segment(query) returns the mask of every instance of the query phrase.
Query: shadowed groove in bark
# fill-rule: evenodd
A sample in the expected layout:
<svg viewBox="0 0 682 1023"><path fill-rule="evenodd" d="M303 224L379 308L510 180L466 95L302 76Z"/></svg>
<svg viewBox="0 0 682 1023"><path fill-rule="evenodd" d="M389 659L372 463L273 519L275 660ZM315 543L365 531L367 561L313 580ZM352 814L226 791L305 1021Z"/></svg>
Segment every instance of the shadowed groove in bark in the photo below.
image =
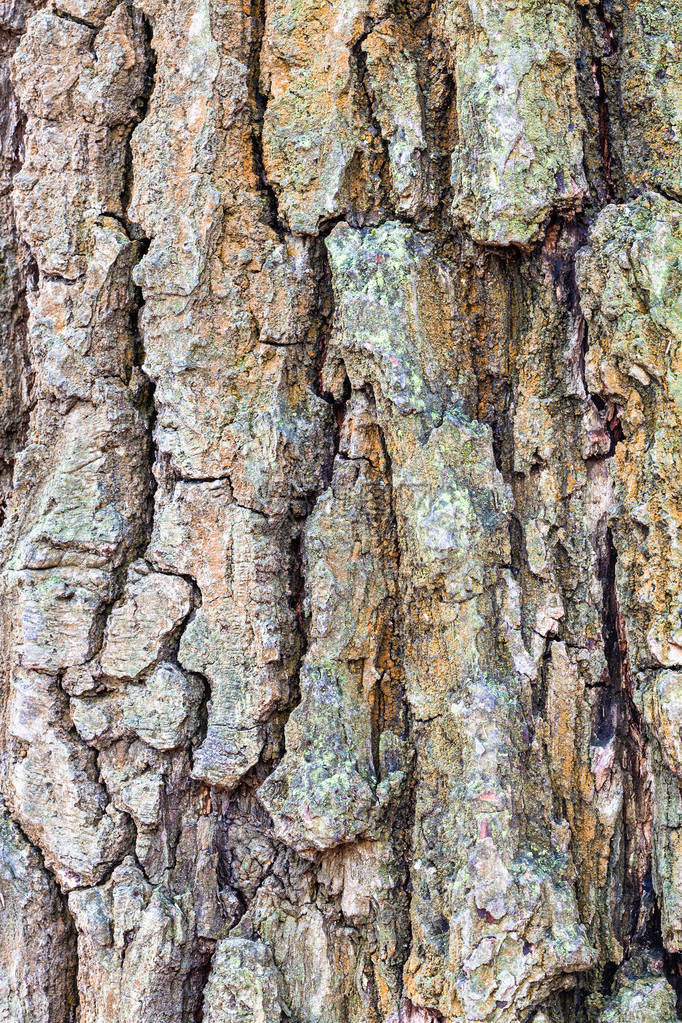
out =
<svg viewBox="0 0 682 1023"><path fill-rule="evenodd" d="M392 834L397 846L395 851L404 871L404 885L408 897L405 939L399 955L401 973L403 975L413 942L411 904L413 892L413 881L410 867L413 857L416 821L417 779L417 766L413 756L407 768L406 798L403 803L400 822L395 824ZM396 577L400 587L401 569L401 552L396 513L392 463L383 432L377 423L377 427L387 470L387 480L389 488L389 503L395 540L396 566ZM398 675L402 685L404 650L404 640L403 629L404 611L398 594L395 609L393 642L398 662ZM403 686L398 695L404 715L404 736L411 750L416 750L417 728L415 717ZM416 1008L406 997L399 1011L399 1020L408 1023ZM429 1013L433 1023L440 1023L441 1016L435 1009L419 1008L427 1016L423 1023L429 1023Z"/></svg>
<svg viewBox="0 0 682 1023"><path fill-rule="evenodd" d="M611 530L606 528L601 566L601 577L603 589L603 640L608 669L609 685L605 693L613 703L606 710L596 738L604 740L603 730L618 732L627 779L632 785L631 791L625 793L623 830L625 837L622 918L620 924L627 959L636 930L646 930L646 917L641 916L644 888L651 888L651 853L650 840L651 818L651 781L646 766L646 753L642 718L633 698L624 619L619 609L616 582L617 554Z"/></svg>
<svg viewBox="0 0 682 1023"><path fill-rule="evenodd" d="M312 242L314 263L316 270L316 292L315 315L318 324L314 367L316 394L333 409L333 435L327 463L322 472L325 488L330 485L334 466L334 460L339 452L340 435L346 412L346 404L350 397L350 381L346 379L341 400L337 400L324 386L324 368L334 325L334 313L335 307L331 273L326 246L326 240L336 224L343 221L339 219L328 225Z"/></svg>
<svg viewBox="0 0 682 1023"><path fill-rule="evenodd" d="M265 170L262 145L263 123L267 100L261 91L260 83L261 71L261 54L265 29L266 7L266 0L250 0L251 5L250 18L251 28L249 62L249 97L252 114L252 150L254 171L264 196L267 212L267 222L277 235L281 243L285 241L286 229L280 218L278 200L276 190L268 180Z"/></svg>
<svg viewBox="0 0 682 1023"><path fill-rule="evenodd" d="M380 185L379 205L388 207L391 181L391 175L388 143L383 135L377 114L376 105L376 100L367 81L367 59L363 48L363 44L370 34L377 28L380 23L371 18L362 34L351 50L352 64L363 100L371 137L380 144L381 152L378 156L378 177Z"/></svg>
<svg viewBox="0 0 682 1023"><path fill-rule="evenodd" d="M57 954L65 956L68 962L68 975L65 980L69 1005L66 1017L62 1023L76 1023L79 1018L79 993L77 983L78 969L77 934L74 921L69 909L67 900L59 888L53 874L45 864L42 850L28 838L18 822L14 820L4 804L4 800L0 796L0 811L5 810L12 825L37 858L41 869L53 889L59 904L59 910L66 929L63 945L54 951L56 961ZM2 899L3 915L8 911L3 894ZM50 925L53 921L44 921L44 925ZM11 864L6 865L11 869Z"/></svg>
<svg viewBox="0 0 682 1023"><path fill-rule="evenodd" d="M5 329L5 346L14 350L13 413L4 445L7 449L0 457L0 528L4 520L6 508L12 492L12 479L15 459L26 443L32 398L33 372L27 338L28 307L27 293L37 288L37 267L28 246L18 242L13 207L8 203L5 222L0 229L9 242L14 241L15 250L3 253L3 290L8 289L1 305L9 304ZM20 3L7 12L8 22L0 27L0 148L7 173L3 175L3 189L11 190L13 178L21 171L24 160L24 136L26 117L21 109L9 76L9 62L19 42L25 23L24 5ZM16 24L12 20L15 15L19 17Z"/></svg>
<svg viewBox="0 0 682 1023"><path fill-rule="evenodd" d="M128 383L133 382L133 373L138 374L138 402L147 422L145 461L148 476L139 482L147 495L143 532L134 548L127 552L124 563L116 568L117 581L112 598L99 614L100 645L104 637L106 626L114 605L122 594L128 567L135 559L143 554L149 542L154 518L154 496L157 486L153 471L157 455L155 439L156 411L154 400L155 387L144 372L144 339L140 321L144 303L141 289L134 285L134 298L130 315L130 328L133 346L133 362ZM124 172L121 201L123 210L122 225L127 235L136 247L137 264L143 259L149 248L150 241L136 224L128 217L133 185L133 162L131 142L133 131L146 117L155 83L156 58L152 43L153 33L150 21L139 9L131 4L130 9L134 27L142 34L146 64L145 87L138 101L138 120L125 137Z"/></svg>
<svg viewBox="0 0 682 1023"><path fill-rule="evenodd" d="M599 195L600 205L618 200L618 184L614 178L613 155L613 129L604 74L604 60L616 54L618 47L616 28L607 11L607 5L603 0L599 0L594 7L578 5L577 10L582 25L592 37L592 52L590 56L590 71L592 86L592 100L595 107L598 132L598 149L601 163L600 170L603 193Z"/></svg>

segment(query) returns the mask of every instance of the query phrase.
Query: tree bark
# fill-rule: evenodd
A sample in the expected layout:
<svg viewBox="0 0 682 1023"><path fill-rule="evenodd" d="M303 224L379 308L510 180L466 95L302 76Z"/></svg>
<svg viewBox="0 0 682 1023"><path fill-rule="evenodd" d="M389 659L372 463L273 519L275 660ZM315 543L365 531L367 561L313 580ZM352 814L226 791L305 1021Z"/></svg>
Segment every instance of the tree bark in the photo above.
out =
<svg viewBox="0 0 682 1023"><path fill-rule="evenodd" d="M677 0L270 0L6 0L0 33L0 592L0 1023L673 1023L682 991L682 7Z"/></svg>

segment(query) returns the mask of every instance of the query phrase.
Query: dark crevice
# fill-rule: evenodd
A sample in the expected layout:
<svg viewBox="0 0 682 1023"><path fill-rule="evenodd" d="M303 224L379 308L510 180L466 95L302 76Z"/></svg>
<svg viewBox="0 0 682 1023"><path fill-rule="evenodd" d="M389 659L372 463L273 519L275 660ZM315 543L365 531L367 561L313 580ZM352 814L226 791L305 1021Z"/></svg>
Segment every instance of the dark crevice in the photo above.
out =
<svg viewBox="0 0 682 1023"><path fill-rule="evenodd" d="M618 48L618 43L614 24L607 12L606 7L605 0L599 0L596 11L597 17L602 27L603 40L604 44L604 56L610 56L616 53Z"/></svg>
<svg viewBox="0 0 682 1023"><path fill-rule="evenodd" d="M267 178L264 162L263 147L263 124L267 102L267 98L260 89L261 67L261 56L266 20L265 0L251 0L251 11L250 15L251 29L250 39L248 87L252 121L252 155L254 171L264 197L266 206L266 222L278 236L280 242L284 243L286 238L286 229L280 217L278 199L276 191Z"/></svg>
<svg viewBox="0 0 682 1023"><path fill-rule="evenodd" d="M132 360L128 382L136 387L134 400L146 422L144 463L148 471L141 485L144 490L145 506L138 523L139 535L126 553L123 561L114 571L114 583L112 596L97 616L100 649L103 641L105 630L114 605L122 595L129 565L144 553L150 541L153 524L156 485L153 468L156 459L154 385L144 373L144 342L139 320L144 303L141 289L132 283L132 266L129 286L132 292L129 327L132 344ZM123 214L118 219L135 247L136 263L140 261L148 250L150 243L139 227L128 216L133 187L132 128L125 142L124 171L121 192ZM153 49L150 22L134 7L132 11L135 26L145 42L146 67L145 88L139 102L139 124L146 115L154 85L155 57Z"/></svg>
<svg viewBox="0 0 682 1023"><path fill-rule="evenodd" d="M338 400L323 386L324 365L331 335L334 315L334 298L331 283L331 274L324 240L334 225L330 225L328 231L311 241L313 265L316 271L316 296L313 316L318 328L313 358L311 384L314 391L332 410L333 416L326 455L321 470L321 487L308 493L304 502L304 513L291 516L292 536L289 554L289 603L295 617L298 646L296 662L289 676L289 696L286 707L271 720L280 737L280 754L276 760L258 765L264 771L262 780L274 769L285 752L284 731L287 721L301 701L301 673L310 642L310 622L305 606L306 573L304 544L306 523L313 511L321 494L331 485L335 457L338 453L339 438L345 412L345 397ZM344 391L344 395L349 394L350 384Z"/></svg>
<svg viewBox="0 0 682 1023"><path fill-rule="evenodd" d="M470 319L469 328L471 332L468 346L475 378L475 389L470 398L470 407L466 410L470 418L490 427L493 458L497 469L507 483L511 482L513 461L512 398L512 375L509 363L509 340L501 347L497 338L491 336L484 326L484 317L474 304L474 311ZM480 286L482 290L481 304L489 302L486 278L500 268L497 256L488 254L481 249L476 249L474 259L468 262L467 268L472 275L480 276ZM506 292L505 298L507 326L510 326L511 310L515 298L513 284ZM507 267L518 271L518 260L514 254L507 254ZM457 393L446 395L446 403L440 418L443 419L447 405L458 402Z"/></svg>
<svg viewBox="0 0 682 1023"><path fill-rule="evenodd" d="M575 316L581 315L580 300L576 277L576 253L586 243L588 235L588 224L581 215L566 217L556 215L550 220L542 241L538 246L544 267L549 271L556 288L557 300Z"/></svg>
<svg viewBox="0 0 682 1023"><path fill-rule="evenodd" d="M386 676L382 672L375 682L372 690L370 708L370 744L372 764L374 775L374 782L378 785L382 779L381 748L381 735L384 725L384 705L382 686Z"/></svg>
<svg viewBox="0 0 682 1023"><path fill-rule="evenodd" d="M532 686L532 710L534 717L544 717L546 713L548 686L548 672L552 657L552 644L556 637L555 633L549 632L545 638L545 643L542 656L539 667L537 682Z"/></svg>
<svg viewBox="0 0 682 1023"><path fill-rule="evenodd" d="M575 319L575 337L576 343L574 352L575 366L578 378L582 387L582 392L583 396L587 396L589 392L586 373L586 362L589 345L587 323L581 310Z"/></svg>
<svg viewBox="0 0 682 1023"><path fill-rule="evenodd" d="M164 573L184 580L191 587L191 608L183 619L165 638L160 647L157 663L163 661L170 663L183 672L198 681L201 686L201 696L197 710L197 726L190 740L190 760L194 751L204 743L208 729L208 705L210 698L210 685L207 677L196 671L188 671L181 663L179 657L182 638L203 603L201 591L195 578L187 573ZM155 664L148 671L153 671Z"/></svg>
<svg viewBox="0 0 682 1023"><path fill-rule="evenodd" d="M257 792L267 772L263 765L257 765L243 776L237 788L223 796L223 801L218 811L216 827L215 848L217 852L217 879L219 891L230 896L231 929L236 927L245 915L257 892L274 873L276 852L287 848L270 833L270 817L258 800ZM244 890L237 875L238 866L237 849L231 831L233 825L238 824L245 819L254 823L260 832L268 834L268 839L273 849L272 858L258 862L261 868L258 878L252 883L255 890L250 893Z"/></svg>
<svg viewBox="0 0 682 1023"><path fill-rule="evenodd" d="M55 6L52 10L53 15L63 20L86 28L95 33L99 31L99 27L84 19L56 7Z"/></svg>
<svg viewBox="0 0 682 1023"><path fill-rule="evenodd" d="M130 237L131 227L130 221L124 216L116 212L105 210L99 215L103 219L111 219L117 222L126 232ZM73 281L69 281L63 278L55 278L58 280L62 280L66 283L78 283L76 282L82 278L78 278Z"/></svg>
<svg viewBox="0 0 682 1023"><path fill-rule="evenodd" d="M11 823L23 840L31 849L37 858L40 868L49 880L53 896L58 902L62 920L65 930L64 942L69 960L68 996L70 1000L71 1015L64 1023L74 1023L80 1016L78 982L78 966L77 933L76 927L68 905L68 898L63 892L54 874L46 865L43 852L39 846L32 842L0 794L0 808L5 810ZM4 901L1 910L5 910Z"/></svg>
<svg viewBox="0 0 682 1023"><path fill-rule="evenodd" d="M393 850L398 870L402 873L401 883L406 899L404 927L399 929L396 953L397 975L401 979L413 944L412 923L410 908L413 890L411 871L414 850L417 795L416 760L412 759L405 767L406 779L404 794L392 829L395 845ZM403 673L405 646L403 631L405 612L397 596L396 600L391 641L391 658L397 669L391 699L401 707L403 737L411 751L418 748L416 719L406 694ZM401 592L401 551L397 517L392 462L382 427L377 423L377 429L383 457L387 487L387 500L390 511L391 531L394 538L395 566L398 595ZM412 1004L405 998L399 1019L408 1021L413 1008ZM441 1019L436 1013L434 1021Z"/></svg>
<svg viewBox="0 0 682 1023"><path fill-rule="evenodd" d="M598 42L598 53L594 54L591 61L591 70L593 94L596 105L599 140L599 151L601 158L601 171L604 188L603 198L609 203L616 198L617 190L613 177L611 142L611 122L604 77L603 61L617 52L617 41L615 27L606 12L604 0L600 0L594 13L600 29L601 38ZM578 12L584 25L588 24L589 20L587 10L578 4Z"/></svg>
<svg viewBox="0 0 682 1023"><path fill-rule="evenodd" d="M140 552L148 545L153 524L156 483L152 470L155 463L157 454L155 438L156 412L154 397L155 386L144 373L143 367L145 355L143 335L140 322L144 301L141 289L135 286L130 326L133 340L133 364L144 384L141 397L147 419L147 449L145 462L149 467L149 476L146 484L148 493L148 506L146 512L146 534ZM150 242L141 229L129 216L134 180L132 144L132 131L126 141L123 185L121 198L123 211L122 223L128 234L137 244L136 256L138 264L149 250ZM152 43L153 35L151 23L145 15L133 6L133 19L135 27L143 39L146 65L144 87L138 102L138 125L146 118L155 84L156 58Z"/></svg>
<svg viewBox="0 0 682 1023"><path fill-rule="evenodd" d="M583 390L583 397L592 400L602 422L604 431L608 440L608 449L600 446L598 458L609 458L613 456L617 445L624 437L619 408L615 403L596 393L590 393L586 373L586 361L589 348L589 330L581 307L576 275L576 253L588 240L588 226L581 217L569 222L553 222L548 229L542 248L543 263L550 271L558 293L573 317L575 342L573 356L576 361L575 372Z"/></svg>
<svg viewBox="0 0 682 1023"><path fill-rule="evenodd" d="M75 286L83 281L84 273L74 278L70 278L56 273L43 272L40 276L40 280L55 283L62 284L69 287Z"/></svg>
<svg viewBox="0 0 682 1023"><path fill-rule="evenodd" d="M143 45L146 65L142 92L136 101L137 114L136 123L141 124L147 117L156 79L157 58L153 45L153 29L150 19L134 5L132 11L134 30L140 34ZM149 242L139 225L131 220L129 214L134 180L133 157L130 134L126 144L124 158L124 176L121 203L124 213L121 221L128 234L132 239L145 242L148 246Z"/></svg>
<svg viewBox="0 0 682 1023"><path fill-rule="evenodd" d="M619 964L612 961L608 961L604 965L601 975L600 989L602 994L609 995L612 993Z"/></svg>
<svg viewBox="0 0 682 1023"><path fill-rule="evenodd" d="M609 448L603 457L613 457L618 443L623 439L624 435L620 417L620 409L614 402L605 400L601 395L592 393L590 396L601 418L610 442Z"/></svg>
<svg viewBox="0 0 682 1023"><path fill-rule="evenodd" d="M612 201L616 196L616 188L612 176L612 160L610 146L610 117L606 97L601 58L595 57L592 63L592 71L594 87L594 93L598 109L599 140L602 163L602 174L605 185L607 201Z"/></svg>
<svg viewBox="0 0 682 1023"><path fill-rule="evenodd" d="M509 521L510 553L511 555L511 571L514 578L519 579L525 559L525 546L523 532L523 527L517 514L511 513Z"/></svg>
<svg viewBox="0 0 682 1023"><path fill-rule="evenodd" d="M289 697L285 714L285 719L282 723L282 731L292 711L299 705L301 698L301 673L310 642L310 621L305 609L305 567L303 546L305 519L292 539L290 555L290 585L289 602L295 617L298 640L298 650L295 665L289 679Z"/></svg>
<svg viewBox="0 0 682 1023"><path fill-rule="evenodd" d="M434 1008L419 1006L415 1004L409 999L405 998L398 1012L398 1023L445 1023L445 1018L439 1011Z"/></svg>
<svg viewBox="0 0 682 1023"><path fill-rule="evenodd" d="M351 397L351 388L350 381L347 374L344 379L342 394L341 399L332 399L332 405L334 414L333 447L333 454L334 460L340 453L340 449L342 433L346 415L348 403Z"/></svg>
<svg viewBox="0 0 682 1023"><path fill-rule="evenodd" d="M557 215L550 220L544 238L538 247L543 266L550 275L554 284L558 303L567 310L572 319L574 341L569 359L572 366L575 381L582 390L578 397L585 399L588 395L586 375L586 359L588 348L588 329L581 305L576 273L576 254L587 242L589 234L589 225L581 213L568 218Z"/></svg>
<svg viewBox="0 0 682 1023"><path fill-rule="evenodd" d="M304 606L305 575L304 570L302 542L302 533L298 532L294 538L291 549L291 576L290 605L295 613L297 624L302 641L302 647L301 656L303 657L309 644L308 629L309 623L306 618Z"/></svg>
<svg viewBox="0 0 682 1023"><path fill-rule="evenodd" d="M389 148L388 143L383 135L376 108L376 100L368 83L367 62L363 44L379 22L372 20L358 40L351 48L351 65L355 73L356 80L366 113L370 134L379 144L380 150L378 155L379 207L383 206L390 210L390 197L392 189Z"/></svg>
<svg viewBox="0 0 682 1023"><path fill-rule="evenodd" d="M192 961L191 966L183 985L183 992L184 1012L188 1015L184 1018L191 1018L192 1023L202 1023L204 1017L203 1006L203 993L209 978L215 946L215 941L207 938L198 937L192 948Z"/></svg>
<svg viewBox="0 0 682 1023"><path fill-rule="evenodd" d="M678 952L670 952L663 950L663 965L666 978L675 993L676 1003L676 1014L678 1019L682 1020L682 953ZM659 917L659 931L660 929L660 915Z"/></svg>
<svg viewBox="0 0 682 1023"><path fill-rule="evenodd" d="M18 235L13 204L8 202L0 226L3 236L10 242L3 256L3 305L6 309L3 319L3 345L13 362L12 386L14 390L11 415L3 441L4 450L0 462L0 527L4 521L13 486L13 474L16 455L26 447L33 396L34 373L28 341L28 294L38 288L38 269L32 253L26 244ZM0 52L4 69L0 84L0 149L3 155L2 189L11 192L13 180L23 167L25 155L25 137L26 117L15 94L7 67L19 43L24 25L22 17L10 30L4 30L0 35Z"/></svg>
<svg viewBox="0 0 682 1023"><path fill-rule="evenodd" d="M665 187L662 184L658 183L653 187L647 189L647 190L659 195L668 201L679 204L682 196L682 192L676 193ZM638 192L637 194L642 194Z"/></svg>
<svg viewBox="0 0 682 1023"><path fill-rule="evenodd" d="M504 477L505 461L503 454L504 445L506 436L501 423L499 418L496 418L491 425L491 439L493 458L497 469Z"/></svg>
<svg viewBox="0 0 682 1023"><path fill-rule="evenodd" d="M316 267L317 273L315 305L314 314L318 329L315 369L316 392L327 401L333 401L332 396L324 389L323 373L333 330L334 311L335 307L331 273L326 246L326 238L338 221L326 231L324 236L315 240L313 250L313 262Z"/></svg>
<svg viewBox="0 0 682 1023"><path fill-rule="evenodd" d="M315 242L313 257L317 270L316 298L314 316L318 327L318 331L314 372L315 376L314 385L317 395L332 408L332 435L328 459L322 470L324 490L331 484L335 459L339 453L342 429L351 392L350 380L345 372L340 394L334 393L326 387L324 376L325 367L334 325L334 314L335 306L331 272L326 247L326 239L335 225L330 226Z"/></svg>
<svg viewBox="0 0 682 1023"><path fill-rule="evenodd" d="M620 935L627 959L636 935L643 925L642 910L646 905L646 885L651 873L650 823L652 812L651 782L647 770L643 720L635 703L629 665L624 619L619 609L616 582L617 554L611 530L606 528L600 559L600 576L602 587L602 633L607 666L601 719L596 722L595 742L603 745L615 735L619 746L626 787L623 804L623 834L624 840L623 891L616 931Z"/></svg>
<svg viewBox="0 0 682 1023"><path fill-rule="evenodd" d="M190 476L179 473L169 469L168 473L169 479L172 475L172 484L181 483L189 485L196 485L220 483L227 483L231 491L231 475L225 474L212 476L202 475L201 476L195 475Z"/></svg>
<svg viewBox="0 0 682 1023"><path fill-rule="evenodd" d="M401 14L402 18L416 26L421 23L430 18L435 0L395 0L395 6L397 11Z"/></svg>
<svg viewBox="0 0 682 1023"><path fill-rule="evenodd" d="M291 714L301 701L301 673L310 642L310 622L305 606L306 573L304 544L306 523L315 508L318 498L331 484L334 462L338 449L340 432L345 412L345 399L337 400L323 387L323 373L334 316L334 301L331 283L331 274L324 242L326 235L313 240L313 263L316 267L317 279L314 319L317 324L317 334L312 384L315 393L334 410L326 457L321 469L321 488L306 495L303 515L292 516L292 536L289 557L289 603L295 617L298 647L295 665L289 677L289 696L286 707L272 721L282 737L280 757L284 755L284 729ZM268 775L277 765L279 759L264 766Z"/></svg>

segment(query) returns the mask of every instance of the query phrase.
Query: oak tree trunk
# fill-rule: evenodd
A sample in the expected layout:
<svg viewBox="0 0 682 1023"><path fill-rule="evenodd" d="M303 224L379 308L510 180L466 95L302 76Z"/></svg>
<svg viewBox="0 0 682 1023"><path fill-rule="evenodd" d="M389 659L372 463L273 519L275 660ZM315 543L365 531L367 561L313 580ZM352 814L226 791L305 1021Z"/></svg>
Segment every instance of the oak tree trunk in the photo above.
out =
<svg viewBox="0 0 682 1023"><path fill-rule="evenodd" d="M682 980L682 6L677 0L9 0L0 5L0 505L0 1023L673 1023Z"/></svg>

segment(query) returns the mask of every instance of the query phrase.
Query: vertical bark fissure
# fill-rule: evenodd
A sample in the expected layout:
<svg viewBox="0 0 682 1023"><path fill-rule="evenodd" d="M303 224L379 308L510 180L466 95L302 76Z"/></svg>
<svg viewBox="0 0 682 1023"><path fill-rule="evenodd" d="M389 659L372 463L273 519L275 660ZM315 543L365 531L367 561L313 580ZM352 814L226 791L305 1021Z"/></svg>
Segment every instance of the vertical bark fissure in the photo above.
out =
<svg viewBox="0 0 682 1023"><path fill-rule="evenodd" d="M375 97L373 96L367 73L367 60L363 44L370 34L380 23L374 19L369 19L362 34L351 50L352 65L356 76L358 85L372 138L378 142L381 151L378 155L378 173L380 193L379 198L379 205L388 207L391 188L391 174L388 143L383 134L377 113Z"/></svg>
<svg viewBox="0 0 682 1023"><path fill-rule="evenodd" d="M393 835L397 842L396 854L404 865L405 889L408 896L406 930L404 945L399 956L401 979L404 973L413 942L412 906L413 883L410 865L412 861L415 836L418 767L414 755L407 766L406 798L400 825L395 827ZM401 547L399 538L395 500L392 463L383 431L378 427L387 473L389 488L389 504L395 533L396 577L399 588L401 584ZM398 593L395 610L393 639L399 663L398 669L402 677L404 653L404 637L401 625L407 614ZM404 690L400 695L405 717L405 738L411 751L416 749L416 717ZM399 1010L399 1023L404 1019L409 1020L415 1006L404 997ZM437 1023L440 1014L436 1013L431 1018ZM425 1014L436 1010L423 1009ZM429 1023L428 1016L425 1023Z"/></svg>
<svg viewBox="0 0 682 1023"><path fill-rule="evenodd" d="M265 112L267 105L267 98L261 90L261 55L265 30L266 14L266 0L250 0L251 6L250 20L251 24L248 85L252 116L252 155L255 174L263 193L267 212L267 223L275 232L282 243L286 240L286 227L280 217L277 193L266 174L263 151L263 125Z"/></svg>
<svg viewBox="0 0 682 1023"><path fill-rule="evenodd" d="M28 316L27 291L37 288L37 266L28 246L17 238L13 205L10 199L13 179L22 169L24 158L24 136L26 117L20 106L9 76L9 62L19 43L25 15L20 15L19 24L0 28L0 51L2 55L2 67L0 71L0 145L6 170L2 177L2 192L8 195L5 222L0 224L3 236L14 241L14 250L3 254L9 265L16 260L13 274L5 265L3 285L7 287L10 310L5 328L7 346L14 346L16 363L14 369L19 378L12 381L15 389L9 434L4 442L8 449L0 458L0 528L4 520L7 504L11 497L13 468L16 456L26 444L32 400L33 373L28 345Z"/></svg>
<svg viewBox="0 0 682 1023"><path fill-rule="evenodd" d="M74 921L68 905L68 901L61 889L55 877L54 872L49 869L45 862L43 853L39 846L31 841L18 821L7 811L12 824L28 847L29 846L39 861L40 869L53 887L58 900L61 914L66 930L64 942L65 946L60 952L64 951L69 961L68 992L70 1015L64 1020L56 1020L55 1023L75 1023L79 1018L79 1009L80 1001L77 981L79 965L77 943L77 933ZM5 806L4 802L0 801L0 806ZM6 908L3 903L2 910Z"/></svg>
<svg viewBox="0 0 682 1023"><path fill-rule="evenodd" d="M591 71L593 98L596 107L598 143L601 165L601 176L605 192L599 199L608 203L617 197L617 185L613 178L612 126L605 81L603 61L617 52L618 42L614 25L607 13L604 0L600 0L593 11L579 4L578 12L582 25L589 30L591 26L595 26L595 32L600 38L593 38L597 49L591 56Z"/></svg>
<svg viewBox="0 0 682 1023"><path fill-rule="evenodd" d="M150 540L153 523L156 483L153 471L157 456L155 437L156 412L154 400L155 387L144 371L144 337L140 322L144 304L142 290L133 284L133 302L130 313L130 327L133 357L128 383L137 387L137 402L147 422L144 459L147 474L138 483L146 495L146 506L144 514L144 525L137 543L128 550L122 563L115 568L111 598L98 613L99 648L93 656L93 660L101 649L109 619L115 604L122 596L129 566L144 553ZM124 144L123 179L121 193L121 205L123 216L119 218L128 237L136 246L136 264L140 262L148 251L150 242L138 225L130 219L129 212L133 188L134 169L131 141L134 130L146 117L155 83L156 59L152 43L153 31L149 19L131 3L130 10L135 28L142 32L146 65L145 86L138 100L138 120L128 131ZM97 30L80 19L56 12L61 17ZM131 284L133 271L131 266Z"/></svg>
<svg viewBox="0 0 682 1023"><path fill-rule="evenodd" d="M651 782L646 765L646 744L641 714L634 701L632 680L630 674L625 623L619 608L616 578L617 553L611 530L608 526L605 532L601 571L603 594L603 638L608 670L610 696L612 700L615 717L609 726L615 728L619 736L624 770L632 788L625 792L623 811L623 831L625 840L623 885L624 901L621 925L626 959L630 955L633 942L637 933L645 933L647 918L642 919L642 905L645 886L651 887L651 855L650 836L652 812L651 799Z"/></svg>

